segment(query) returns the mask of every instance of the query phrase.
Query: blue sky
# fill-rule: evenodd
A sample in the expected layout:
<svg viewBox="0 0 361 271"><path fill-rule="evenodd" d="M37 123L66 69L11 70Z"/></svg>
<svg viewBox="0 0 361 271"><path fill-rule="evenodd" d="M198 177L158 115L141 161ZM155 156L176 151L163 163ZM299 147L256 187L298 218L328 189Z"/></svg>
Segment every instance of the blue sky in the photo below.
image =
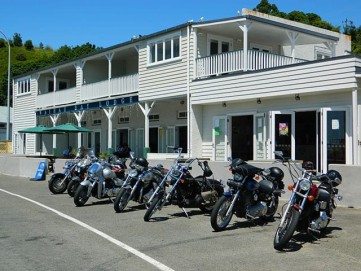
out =
<svg viewBox="0 0 361 271"><path fill-rule="evenodd" d="M56 49L63 45L74 46L81 45L88 42L97 46L106 48L129 40L136 34L146 35L184 23L192 19L197 22L201 16L205 21L236 16L238 10L243 8L254 9L261 0L241 0L237 1L227 0L183 0L179 1L159 0L70 0L53 1L47 0L1 0L0 30L11 40L15 32L19 33L24 41L31 40L36 47L41 43ZM361 0L313 0L269 0L269 3L276 5L280 11L289 12L295 10L307 13L316 13L324 20L336 26L342 26L344 19L352 20L355 26L361 26Z"/></svg>

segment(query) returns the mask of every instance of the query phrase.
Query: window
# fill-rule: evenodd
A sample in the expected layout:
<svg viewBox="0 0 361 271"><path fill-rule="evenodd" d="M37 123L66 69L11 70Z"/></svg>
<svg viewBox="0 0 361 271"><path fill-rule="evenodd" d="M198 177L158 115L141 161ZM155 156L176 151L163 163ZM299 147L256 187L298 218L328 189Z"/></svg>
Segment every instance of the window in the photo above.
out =
<svg viewBox="0 0 361 271"><path fill-rule="evenodd" d="M180 32L176 33L162 38L158 40L154 40L149 42L148 45L148 63L151 64L156 64L174 60L180 57Z"/></svg>
<svg viewBox="0 0 361 271"><path fill-rule="evenodd" d="M272 47L264 45L257 44L253 43L251 43L251 49L257 51L268 53L272 53Z"/></svg>
<svg viewBox="0 0 361 271"><path fill-rule="evenodd" d="M159 114L151 114L153 115L149 115L148 119L149 117L149 121L159 121Z"/></svg>
<svg viewBox="0 0 361 271"><path fill-rule="evenodd" d="M212 35L208 35L208 51L209 55L214 55L228 52L233 50L233 48L232 39L231 39L224 37Z"/></svg>
<svg viewBox="0 0 361 271"><path fill-rule="evenodd" d="M120 124L125 123L129 123L129 117L119 117L119 119L118 123Z"/></svg>
<svg viewBox="0 0 361 271"><path fill-rule="evenodd" d="M324 59L331 58L332 54L331 55L331 51L326 48L316 46L315 49L315 59L318 60Z"/></svg>
<svg viewBox="0 0 361 271"><path fill-rule="evenodd" d="M187 117L187 111L178 111L177 114L177 118L180 119L186 119Z"/></svg>
<svg viewBox="0 0 361 271"><path fill-rule="evenodd" d="M69 88L70 83L69 80L65 79L57 79L57 85L56 90L61 90ZM53 78L48 77L47 79L46 77L47 87L47 92L53 92L55 90L54 86L54 82Z"/></svg>
<svg viewBox="0 0 361 271"><path fill-rule="evenodd" d="M94 119L93 122L92 126L93 125L94 126L101 125L101 119Z"/></svg>
<svg viewBox="0 0 361 271"><path fill-rule="evenodd" d="M30 91L30 78L26 78L28 79L24 79L17 82L17 93L18 95L30 93L31 89Z"/></svg>

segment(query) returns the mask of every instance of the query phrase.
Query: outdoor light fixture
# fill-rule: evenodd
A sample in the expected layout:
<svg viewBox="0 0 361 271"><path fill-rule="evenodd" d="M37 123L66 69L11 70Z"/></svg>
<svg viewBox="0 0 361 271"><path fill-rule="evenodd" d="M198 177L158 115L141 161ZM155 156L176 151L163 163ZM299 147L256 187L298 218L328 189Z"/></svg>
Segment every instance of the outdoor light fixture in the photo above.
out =
<svg viewBox="0 0 361 271"><path fill-rule="evenodd" d="M261 99L259 98L257 98L257 104L261 104Z"/></svg>
<svg viewBox="0 0 361 271"><path fill-rule="evenodd" d="M295 100L298 101L300 100L300 98L299 94L296 94L295 96Z"/></svg>
<svg viewBox="0 0 361 271"><path fill-rule="evenodd" d="M227 105L226 102L223 102L222 105L224 107L228 106Z"/></svg>

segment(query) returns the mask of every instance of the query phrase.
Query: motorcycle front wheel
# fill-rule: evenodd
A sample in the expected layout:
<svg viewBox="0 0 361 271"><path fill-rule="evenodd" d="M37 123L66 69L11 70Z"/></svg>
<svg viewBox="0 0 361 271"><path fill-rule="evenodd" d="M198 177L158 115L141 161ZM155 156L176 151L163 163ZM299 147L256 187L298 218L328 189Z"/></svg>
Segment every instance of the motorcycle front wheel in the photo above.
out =
<svg viewBox="0 0 361 271"><path fill-rule="evenodd" d="M144 216L144 221L148 222L152 216L160 207L163 203L165 199L165 196L161 195L158 196L160 197L155 197L151 203Z"/></svg>
<svg viewBox="0 0 361 271"><path fill-rule="evenodd" d="M49 190L54 194L60 194L65 192L67 188L68 181L67 179L63 181L63 179L66 177L62 176L54 176L56 177L51 177L48 184Z"/></svg>
<svg viewBox="0 0 361 271"><path fill-rule="evenodd" d="M121 188L118 193L114 202L114 210L118 213L124 210L124 209L129 201L130 192L129 189L127 189Z"/></svg>
<svg viewBox="0 0 361 271"><path fill-rule="evenodd" d="M75 193L75 192L80 184L80 182L78 181L72 180L68 183L67 187L67 191L70 197L74 197Z"/></svg>
<svg viewBox="0 0 361 271"><path fill-rule="evenodd" d="M233 215L233 211L229 212L228 216L227 213L230 207L232 201L232 197L230 197L222 196L222 198L221 196L215 205L214 206L211 215L211 224L212 228L216 231L221 231L225 229L229 223Z"/></svg>
<svg viewBox="0 0 361 271"><path fill-rule="evenodd" d="M88 187L81 185L79 185L79 186L75 192L74 197L74 201L75 205L79 207L84 205L87 201L89 198L89 196L87 196L88 188Z"/></svg>
<svg viewBox="0 0 361 271"><path fill-rule="evenodd" d="M274 248L281 251L287 244L292 237L297 225L300 216L300 212L295 209L296 208L291 207L288 212L284 214L286 217L284 224L282 227L278 226L274 239Z"/></svg>

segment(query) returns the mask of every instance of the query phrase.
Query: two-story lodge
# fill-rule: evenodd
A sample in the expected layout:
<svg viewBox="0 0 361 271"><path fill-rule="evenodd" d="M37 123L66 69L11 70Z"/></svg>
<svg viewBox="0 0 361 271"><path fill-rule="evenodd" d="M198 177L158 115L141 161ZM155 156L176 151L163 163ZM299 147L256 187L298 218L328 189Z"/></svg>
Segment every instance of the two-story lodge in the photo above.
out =
<svg viewBox="0 0 361 271"><path fill-rule="evenodd" d="M224 161L230 156L254 161L273 159L275 150L281 150L294 159L312 162L318 171L324 172L330 163L339 164L360 165L360 98L358 94L361 84L361 58L350 54L351 43L350 36L244 9L240 16L212 21L190 22L148 35L134 37L128 41L79 58L60 63L14 78L14 98L13 149L15 154L33 155L39 152L41 144L43 153L58 154L69 145L93 148L97 153L113 151L120 143L127 142L137 156L148 155L155 158L166 157L171 151L167 146L181 146L187 155L205 158L215 161ZM44 135L40 144L36 134L24 134L17 131L37 125L53 126L69 122L90 129L90 133L70 134L68 144L66 135Z"/></svg>

